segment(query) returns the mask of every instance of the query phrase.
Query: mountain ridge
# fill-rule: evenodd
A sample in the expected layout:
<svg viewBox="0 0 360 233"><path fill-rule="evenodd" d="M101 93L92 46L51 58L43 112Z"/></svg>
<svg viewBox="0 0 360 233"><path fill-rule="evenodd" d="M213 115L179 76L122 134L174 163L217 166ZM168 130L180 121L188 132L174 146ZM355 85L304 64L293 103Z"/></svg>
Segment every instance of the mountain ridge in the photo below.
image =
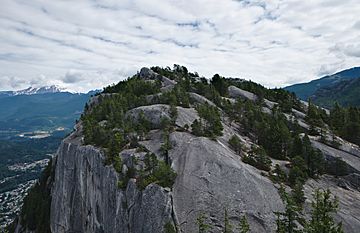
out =
<svg viewBox="0 0 360 233"><path fill-rule="evenodd" d="M354 67L352 68L340 71L334 74L325 76L318 79L316 79L306 83L300 83L288 86L284 88L284 89L294 93L301 99L306 101L316 93L316 91L322 88L326 88L330 86L334 86L342 81L346 81L355 79L360 78L360 67Z"/></svg>
<svg viewBox="0 0 360 233"><path fill-rule="evenodd" d="M327 186L339 197L340 212L336 216L336 222L342 221L346 233L355 233L360 225L360 221L356 218L360 213L347 199L359 200L359 188L355 178L359 176L360 148L338 137L329 129L322 127L325 112L311 104L305 106L291 94L281 89L270 90L251 82L238 82L215 75L210 82L181 66L176 65L173 70L158 67L142 68L139 73L126 80L105 88L103 92L93 97L85 107L84 112L74 131L63 141L54 159L34 192L41 196L31 195L25 201L22 213L13 226L16 233L31 232L102 232L141 233L196 232L200 223L211 226L209 232L218 233L230 226L236 226L242 216L249 222L251 232L275 232L278 221L284 220L274 213L283 213L286 203L281 196L289 195L299 188L297 182L301 182L300 190L306 193L306 202L303 196L296 200L304 205L304 216L310 213L313 190ZM281 194L281 185L292 192L287 194ZM38 205L39 199L48 200L47 204ZM334 168L337 163L342 163L342 170ZM326 176L322 171L326 163ZM331 176L330 171L338 177Z"/></svg>

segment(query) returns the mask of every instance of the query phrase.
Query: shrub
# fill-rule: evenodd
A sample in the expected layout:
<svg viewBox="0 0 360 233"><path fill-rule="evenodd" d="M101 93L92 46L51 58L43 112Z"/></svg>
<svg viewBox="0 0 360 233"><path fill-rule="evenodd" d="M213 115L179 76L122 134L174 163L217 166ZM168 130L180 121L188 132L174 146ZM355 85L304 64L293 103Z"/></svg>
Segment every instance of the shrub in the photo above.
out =
<svg viewBox="0 0 360 233"><path fill-rule="evenodd" d="M242 149L242 146L240 138L236 135L233 135L229 140L228 142L232 149L238 154L240 154Z"/></svg>
<svg viewBox="0 0 360 233"><path fill-rule="evenodd" d="M269 157L266 154L265 150L261 147L255 147L250 151L249 155L243 157L242 161L251 165L261 170L268 171L270 171L271 165L271 161Z"/></svg>

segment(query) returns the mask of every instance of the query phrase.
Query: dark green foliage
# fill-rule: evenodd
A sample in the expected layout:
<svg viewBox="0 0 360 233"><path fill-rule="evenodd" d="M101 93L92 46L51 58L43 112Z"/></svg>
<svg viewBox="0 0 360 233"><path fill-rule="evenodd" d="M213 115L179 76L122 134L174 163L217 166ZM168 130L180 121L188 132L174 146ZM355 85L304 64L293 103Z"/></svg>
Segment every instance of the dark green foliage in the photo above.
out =
<svg viewBox="0 0 360 233"><path fill-rule="evenodd" d="M163 142L160 148L160 150L165 159L166 164L170 164L169 154L169 150L171 150L172 146L170 141L170 137L169 132L170 131L166 130L164 132L164 144Z"/></svg>
<svg viewBox="0 0 360 233"><path fill-rule="evenodd" d="M286 119L284 115L276 108L273 109L273 113L270 115L263 112L259 106L250 101L245 101L242 103L237 101L234 106L232 114L233 116L232 118L238 121L243 126L245 131L249 131L253 133L254 139L258 139L258 144L261 145L269 156L278 159L286 159L289 155L291 150L292 138L291 140L290 126L292 126Z"/></svg>
<svg viewBox="0 0 360 233"><path fill-rule="evenodd" d="M173 124L175 124L178 114L178 112L176 107L173 103L172 105L171 103L169 112L170 116L172 125Z"/></svg>
<svg viewBox="0 0 360 233"><path fill-rule="evenodd" d="M341 71L332 75L326 76L312 81L307 83L302 83L293 85L285 88L287 91L295 92L298 97L303 100L307 100L311 96L315 95L315 99L317 95L317 90L322 89L328 90L328 93L324 93L330 100L334 101L333 97L329 95L329 93L336 96L336 94L340 91L336 88L337 84L347 80L356 80L360 75L360 67L355 67L353 68ZM344 91L348 92L349 90L345 89ZM357 95L360 92L356 92Z"/></svg>
<svg viewBox="0 0 360 233"><path fill-rule="evenodd" d="M205 133L203 133L203 128L201 119L199 120L196 119L196 121L195 119L191 126L192 130L192 133L196 136L201 136Z"/></svg>
<svg viewBox="0 0 360 233"><path fill-rule="evenodd" d="M21 212L22 226L23 226L30 230L36 230L37 233L50 233L50 216L51 194L51 183L53 182L54 174L53 175L54 170L52 167L52 162L51 159L49 163L44 171L38 183L36 183L34 187L31 188L24 200L24 203Z"/></svg>
<svg viewBox="0 0 360 233"><path fill-rule="evenodd" d="M198 119L194 121L191 127L192 127L194 135L200 136L204 136L212 138L214 138L217 136L221 136L222 134L223 127L221 121L220 114L217 108L217 107L212 106L207 103L200 105L196 108L200 118L199 122Z"/></svg>
<svg viewBox="0 0 360 233"><path fill-rule="evenodd" d="M251 151L250 151L248 155L243 157L242 161L251 165L261 170L268 171L270 171L271 161L269 157L266 154L265 150L261 147L253 147Z"/></svg>
<svg viewBox="0 0 360 233"><path fill-rule="evenodd" d="M242 149L242 144L240 139L237 135L233 135L229 140L229 142L228 142L232 149L238 154L240 154Z"/></svg>
<svg viewBox="0 0 360 233"><path fill-rule="evenodd" d="M338 157L333 160L335 161L328 161L326 165L326 173L333 175L337 177L340 176L344 176L349 174L349 171L347 163L340 158L338 158Z"/></svg>
<svg viewBox="0 0 360 233"><path fill-rule="evenodd" d="M305 161L307 168L307 172L309 176L310 177L314 178L318 175L323 173L324 171L325 162L323 156L319 150L313 148L309 139L306 134L303 139L303 143L304 147L303 151L304 151L303 155L302 155Z"/></svg>
<svg viewBox="0 0 360 233"><path fill-rule="evenodd" d="M298 207L302 208L303 202L304 204L305 198L303 188L303 184L301 182L297 181L294 186L293 190L291 192L291 196L294 201L298 206Z"/></svg>
<svg viewBox="0 0 360 233"><path fill-rule="evenodd" d="M308 104L308 108L306 116L306 120L312 128L317 127L315 126L322 127L324 124L324 122L322 117L326 115L326 112L324 115L323 111L325 111L321 109L312 103L311 99L309 99Z"/></svg>
<svg viewBox="0 0 360 233"><path fill-rule="evenodd" d="M176 233L176 229L175 228L171 222L168 222L164 225L164 229L165 233Z"/></svg>
<svg viewBox="0 0 360 233"><path fill-rule="evenodd" d="M300 195L295 195L293 190L292 196L285 192L285 190L282 185L279 191L282 198L285 203L285 212L276 212L277 218L277 233L343 233L342 227L342 223L335 223L334 214L336 214L338 206L338 202L336 198L331 198L331 194L329 190L325 191L322 191L318 189L313 193L314 199L312 202L311 220L307 221L301 217L301 209L302 202L297 203L298 197L302 197L301 193ZM303 225L305 229L301 230L299 229L299 224ZM300 189L298 192L302 192ZM302 201L303 198L299 199Z"/></svg>
<svg viewBox="0 0 360 233"><path fill-rule="evenodd" d="M225 209L224 214L224 231L222 232L227 233L232 233L233 231L233 227L229 220L228 213L227 209Z"/></svg>
<svg viewBox="0 0 360 233"><path fill-rule="evenodd" d="M314 102L320 106L327 107L325 108L330 108L334 102L337 102L343 106L353 106L360 107L360 95L359 97L360 89L360 78L353 80L349 80L341 82L326 88L322 88L317 91L314 95Z"/></svg>
<svg viewBox="0 0 360 233"><path fill-rule="evenodd" d="M304 183L308 177L316 178L319 175L323 174L325 167L325 161L323 156L319 150L313 148L309 138L306 134L302 139L297 136L295 136L291 152L292 162L288 180L291 186L295 185L297 181Z"/></svg>
<svg viewBox="0 0 360 233"><path fill-rule="evenodd" d="M113 166L115 170L119 173L122 171L122 161L120 156L114 156Z"/></svg>
<svg viewBox="0 0 360 233"><path fill-rule="evenodd" d="M217 74L215 74L212 79L211 82L211 83L217 91L221 96L227 96L228 90L228 86L225 78L221 77Z"/></svg>
<svg viewBox="0 0 360 233"><path fill-rule="evenodd" d="M360 145L360 109L358 108L353 107L343 108L338 105L337 102L332 110L331 109L330 116L330 122L332 129L342 137L345 139L358 145Z"/></svg>
<svg viewBox="0 0 360 233"><path fill-rule="evenodd" d="M70 129L73 127L75 120L79 118L83 107L90 97L90 93L85 94L64 92L57 93L52 93L29 95L21 95L9 96L0 94L0 130L14 130L22 132L32 132L38 130L53 130L60 126Z"/></svg>
<svg viewBox="0 0 360 233"><path fill-rule="evenodd" d="M198 233L205 233L212 228L211 227L211 226L205 223L206 219L207 219L205 214L201 213L202 214L199 214L196 221L198 228Z"/></svg>
<svg viewBox="0 0 360 233"><path fill-rule="evenodd" d="M141 173L138 179L138 185L140 189L143 189L151 183L155 183L163 187L172 187L176 177L176 173L172 170L170 166L165 163L164 161L158 160L154 157L155 155L148 154L147 156L151 156L147 158L145 162L146 166L145 171L141 172Z"/></svg>
<svg viewBox="0 0 360 233"><path fill-rule="evenodd" d="M300 110L301 108L301 104L294 93L289 92L283 89L276 88L274 89L268 89L257 83L250 81L241 80L241 81L234 79L229 79L228 81L230 85L233 85L239 88L253 93L257 95L259 99L257 103L261 103L264 98L279 103L280 109L285 112L290 112L292 108Z"/></svg>
<svg viewBox="0 0 360 233"><path fill-rule="evenodd" d="M149 95L157 93L160 91L161 84L158 79L155 83L147 81L138 77L135 76L124 81L120 81L118 84L106 87L103 92L104 93L119 93L124 92L124 90L128 91L131 95L136 96Z"/></svg>
<svg viewBox="0 0 360 233"><path fill-rule="evenodd" d="M287 181L287 177L286 173L282 170L279 164L276 164L274 169L271 173L271 178L273 182L280 183L285 182Z"/></svg>
<svg viewBox="0 0 360 233"><path fill-rule="evenodd" d="M303 184L304 184L308 177L306 166L305 162L303 158L299 156L297 156L293 158L291 162L291 167L288 178L289 183L291 186L295 186L296 183L299 182Z"/></svg>
<svg viewBox="0 0 360 233"><path fill-rule="evenodd" d="M248 233L250 230L250 226L245 215L240 218L239 229L239 233Z"/></svg>
<svg viewBox="0 0 360 233"><path fill-rule="evenodd" d="M301 231L298 227L297 223L302 221L302 220L299 214L300 209L289 194L286 193L283 187L279 191L282 198L285 203L285 211L283 212L276 212L277 218L277 222L276 220L277 226L277 233L300 233Z"/></svg>
<svg viewBox="0 0 360 233"><path fill-rule="evenodd" d="M291 143L291 135L289 130L285 122L285 119L282 118L282 114L278 116L275 116L270 120L269 125L264 127L265 128L260 128L262 132L259 135L259 142L265 149L271 158L272 157L278 159L285 159L290 151Z"/></svg>
<svg viewBox="0 0 360 233"><path fill-rule="evenodd" d="M338 205L338 200L331 197L331 194L329 190L323 191L319 190L315 190L314 197L315 200L312 202L312 206L311 219L305 226L305 233L320 233L324 232L329 233L343 233L342 227L342 223L335 223L333 215L337 211Z"/></svg>

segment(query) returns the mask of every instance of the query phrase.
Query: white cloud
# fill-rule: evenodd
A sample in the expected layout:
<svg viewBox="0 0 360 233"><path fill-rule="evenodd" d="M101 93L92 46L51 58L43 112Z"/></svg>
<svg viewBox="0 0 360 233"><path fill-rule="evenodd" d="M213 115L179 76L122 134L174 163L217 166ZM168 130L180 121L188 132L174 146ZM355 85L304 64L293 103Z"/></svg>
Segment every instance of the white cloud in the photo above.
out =
<svg viewBox="0 0 360 233"><path fill-rule="evenodd" d="M357 17L360 7L356 0L317 0L311 1L289 0L255 1L209 0L179 1L171 0L101 0L53 1L37 0L33 1L3 0L0 12L0 90L9 89L24 88L28 85L57 84L75 91L85 91L109 85L133 74L143 66L171 66L175 63L187 66L190 70L197 71L201 74L210 77L216 72L226 76L250 78L267 86L281 86L312 79L342 69L359 65L360 59L359 41L360 37L360 22Z"/></svg>

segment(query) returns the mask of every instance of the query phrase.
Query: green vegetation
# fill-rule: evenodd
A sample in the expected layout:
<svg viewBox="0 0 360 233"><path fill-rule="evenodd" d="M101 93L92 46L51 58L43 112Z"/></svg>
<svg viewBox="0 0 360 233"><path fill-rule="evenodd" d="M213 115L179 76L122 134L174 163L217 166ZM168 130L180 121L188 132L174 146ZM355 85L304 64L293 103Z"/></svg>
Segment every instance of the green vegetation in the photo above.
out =
<svg viewBox="0 0 360 233"><path fill-rule="evenodd" d="M247 163L261 170L268 171L270 171L271 161L269 157L266 154L265 150L261 147L253 147L247 156L244 156L242 160L243 160L243 162Z"/></svg>
<svg viewBox="0 0 360 233"><path fill-rule="evenodd" d="M301 217L302 213L301 212L302 208L294 197L294 195L287 194L282 186L279 191L285 203L285 212L276 212L277 218L277 233L318 233L322 232L331 233L341 233L343 232L341 223L336 223L332 215L336 213L338 206L338 202L336 198L332 198L329 190L324 191L317 189L313 195L314 199L311 204L312 208L311 215L311 219L308 221ZM300 224L304 228L302 229L300 228Z"/></svg>
<svg viewBox="0 0 360 233"><path fill-rule="evenodd" d="M276 212L277 218L276 225L277 223L277 233L299 233L301 232L299 228L297 223L303 222L300 216L300 209L299 207L289 195L281 188L280 190L280 194L282 198L285 203L285 211L283 212Z"/></svg>
<svg viewBox="0 0 360 233"><path fill-rule="evenodd" d="M55 153L58 147L65 132L60 132L47 138L37 139L19 138L15 138L0 140L0 181L8 177L14 177L11 179L7 179L2 183L0 185L0 193L12 190L20 184L25 182L39 178L41 173L41 167L35 167L32 171L10 170L8 166L16 164L30 163L47 158L49 158L49 154Z"/></svg>
<svg viewBox="0 0 360 233"><path fill-rule="evenodd" d="M236 153L240 155L240 154L242 150L242 145L241 141L239 137L235 135L233 135L229 140L228 142L230 146Z"/></svg>
<svg viewBox="0 0 360 233"><path fill-rule="evenodd" d="M197 136L204 136L212 138L214 138L217 136L221 136L222 134L223 127L221 121L220 114L217 108L218 107L211 106L207 103L206 103L202 105L198 105L196 109L199 115L200 119L199 121L195 120L192 125L191 124L193 134Z"/></svg>
<svg viewBox="0 0 360 233"><path fill-rule="evenodd" d="M315 200L312 203L311 220L305 224L305 232L308 233L329 232L330 233L343 233L342 227L342 223L335 223L333 215L337 210L338 206L338 202L336 198L334 199L331 198L331 194L329 190L323 191L319 190L315 190L315 192L313 196Z"/></svg>
<svg viewBox="0 0 360 233"><path fill-rule="evenodd" d="M212 227L211 225L206 223L207 219L207 216L203 213L201 213L197 216L196 223L198 227L198 233L205 233L209 231ZM224 212L224 225L223 232L226 233L232 233L236 232L233 225L231 224L229 218L228 211L225 207ZM237 229L239 233L248 233L250 230L250 226L245 215L241 217L240 216L240 220Z"/></svg>
<svg viewBox="0 0 360 233"><path fill-rule="evenodd" d="M324 136L322 130L317 130L316 127L324 127L324 125L328 125L332 131L341 137L355 144L360 145L360 109L356 107L342 107L336 102L333 107L330 111L330 115L326 114L325 110L315 106L310 100L309 105L306 117L306 119L310 126L309 134L316 135L320 134L322 138L323 142L327 143L327 140ZM338 143L333 139L330 145L336 147Z"/></svg>
<svg viewBox="0 0 360 233"><path fill-rule="evenodd" d="M75 120L79 118L83 107L93 93L84 94L64 92L54 93L28 95L4 96L0 95L0 131L7 130L14 130L22 132L32 132L38 130L53 130L61 126L70 129L73 127Z"/></svg>
<svg viewBox="0 0 360 233"><path fill-rule="evenodd" d="M200 213L202 214L198 215L196 222L198 227L198 233L205 233L212 228L211 227L210 225L205 223L206 219L206 215L204 213Z"/></svg>
<svg viewBox="0 0 360 233"><path fill-rule="evenodd" d="M247 220L245 215L241 217L239 225L239 233L248 233L250 230L250 226Z"/></svg>
<svg viewBox="0 0 360 233"><path fill-rule="evenodd" d="M138 185L140 189L144 189L145 187L151 183L155 183L163 187L172 187L176 177L176 173L172 170L170 166L165 163L164 161L151 159L151 165L146 167L147 172L141 172L139 178ZM149 155L153 157L156 155Z"/></svg>
<svg viewBox="0 0 360 233"><path fill-rule="evenodd" d="M311 96L313 96L315 103L321 106L327 107L331 106L333 102L337 101L346 106L357 106L359 103L359 87L360 67L356 67L341 71L332 75L326 76L319 79L313 80L310 82L297 84L284 88L291 92L295 92L298 97L303 100L307 100Z"/></svg>
<svg viewBox="0 0 360 233"><path fill-rule="evenodd" d="M233 227L229 220L227 209L225 209L224 214L224 233L232 233L233 229Z"/></svg>
<svg viewBox="0 0 360 233"><path fill-rule="evenodd" d="M53 176L54 170L52 167L52 161L50 161L39 180L30 190L24 200L24 201L20 216L21 216L21 225L29 230L35 231L38 233L50 233L50 217L51 195L51 185L53 181ZM14 233L14 229L16 221L11 225L9 227L9 231Z"/></svg>
<svg viewBox="0 0 360 233"><path fill-rule="evenodd" d="M165 233L176 233L176 229L175 228L171 222L168 222L164 225L164 229Z"/></svg>
<svg viewBox="0 0 360 233"><path fill-rule="evenodd" d="M347 140L358 145L360 145L360 108L352 107L341 107L336 103L330 112L330 115L329 124L335 133Z"/></svg>
<svg viewBox="0 0 360 233"><path fill-rule="evenodd" d="M313 98L315 103L320 106L331 108L336 101L343 106L349 107L352 106L360 107L360 95L359 97L360 89L360 76L355 79L351 80L345 80L338 82L333 85L328 86L325 88L321 88L317 90L314 94Z"/></svg>
<svg viewBox="0 0 360 233"><path fill-rule="evenodd" d="M98 97L99 104L95 106L88 106L86 113L82 118L84 127L85 143L103 147L107 155L107 163L112 165L120 174L123 162L118 156L119 152L125 148L139 148L138 140L144 139L150 130L155 128L145 117L142 113L135 119L125 117L125 113L129 110L136 107L149 104L168 104L170 108L169 113L171 119L163 118L159 127L163 131L164 141L160 148L165 161L157 160L155 156L148 153L144 170L128 169L119 183L119 187L125 188L130 178L136 178L139 186L143 190L149 183L155 183L170 188L176 176L170 166L169 152L171 148L169 136L173 130L188 130L188 125L182 129L175 127L177 115L177 106L186 107L195 107L200 118L192 123L191 128L194 135L208 137L212 139L222 135L223 127L221 120L222 115L241 126L239 130L258 144L242 155L243 148L241 140L235 135L229 139L229 145L238 154L242 156L243 161L261 170L268 171L274 182L288 184L292 189L291 193L285 199L289 206L285 215L279 215L279 219L286 218L294 218L292 206L301 209L304 201L303 185L309 177L316 178L325 172L334 172L338 175L344 174L343 169L331 171L320 152L312 147L308 134L316 135L320 133L321 137L326 141L325 133L316 128L328 125L335 131L340 133L346 138L354 142L358 141L358 135L349 129L359 127L359 113L357 109L351 108L345 109L338 106L328 116L324 110L316 107L310 100L305 120L312 126L310 130L303 129L294 121L289 121L283 113L292 113L292 109L302 110L302 105L295 95L282 89L268 89L254 82L236 79L227 79L216 74L209 82L205 78L201 78L195 73L190 73L184 66L174 65L174 69L155 67L150 68L160 75L150 82L141 78L137 75L110 87L105 88L104 93ZM222 97L228 97L228 87L232 85L255 94L259 97L255 102L248 100L238 99L234 103ZM161 75L177 82L173 89L166 92L160 92L161 84ZM288 176L278 164L271 172L271 158L290 161ZM205 97L216 105L193 103L189 97L189 92L193 92ZM264 112L263 107L265 107L264 98L279 103L268 113ZM293 220L283 227L290 229ZM200 217L198 222L201 226L205 218ZM336 144L335 138L331 144ZM341 164L340 160L335 162ZM146 97L151 94L151 98Z"/></svg>

